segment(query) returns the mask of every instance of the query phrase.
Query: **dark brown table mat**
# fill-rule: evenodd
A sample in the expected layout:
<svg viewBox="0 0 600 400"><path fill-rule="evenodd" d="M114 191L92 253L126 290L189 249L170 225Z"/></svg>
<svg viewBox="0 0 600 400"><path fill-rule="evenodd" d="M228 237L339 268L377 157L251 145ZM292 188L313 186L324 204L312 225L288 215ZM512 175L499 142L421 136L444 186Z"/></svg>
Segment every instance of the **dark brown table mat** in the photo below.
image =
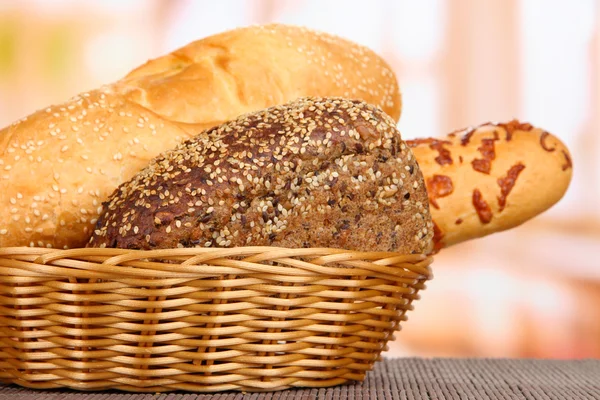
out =
<svg viewBox="0 0 600 400"><path fill-rule="evenodd" d="M565 361L561 360L491 359L433 359L406 358L402 359L388 359L377 364L375 369L368 374L365 383L353 384L324 389L299 389L268 393L252 393L244 394L235 392L219 393L213 395L186 393L139 394L113 391L95 392L81 392L66 390L31 390L13 386L0 386L0 399L29 400L234 400L297 400L322 399L331 400L354 399L452 400L473 399L506 400L510 399L531 400L549 400L554 399L567 400L588 399L600 400L600 360L581 360Z"/></svg>

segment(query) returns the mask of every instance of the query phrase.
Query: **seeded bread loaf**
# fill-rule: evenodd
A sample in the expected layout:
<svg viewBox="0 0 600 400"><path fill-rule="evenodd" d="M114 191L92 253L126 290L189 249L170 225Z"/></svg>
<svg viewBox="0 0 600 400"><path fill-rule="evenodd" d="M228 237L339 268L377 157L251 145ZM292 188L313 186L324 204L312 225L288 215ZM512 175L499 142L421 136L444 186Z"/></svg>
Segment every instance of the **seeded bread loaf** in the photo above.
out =
<svg viewBox="0 0 600 400"><path fill-rule="evenodd" d="M497 124L489 123L455 132L444 138L422 139L407 141L419 163L423 172L427 186L435 232L434 239L436 250L458 243L515 227L544 212L561 199L569 186L572 174L571 156L565 145L556 137L543 130L526 123L511 121Z"/></svg>
<svg viewBox="0 0 600 400"><path fill-rule="evenodd" d="M300 96L350 96L378 105L395 118L400 115L400 96L395 76L382 59L370 50L336 37L293 26L269 25L236 29L195 42L163 57L147 62L120 81L39 111L0 131L0 246L82 247L88 242L101 204L119 184L129 179L158 154L214 125L214 121L225 121L247 112L293 100Z"/></svg>
<svg viewBox="0 0 600 400"><path fill-rule="evenodd" d="M305 98L244 116L211 129L163 154L130 180L120 186L106 202L89 245L95 247L112 247L142 249L206 246L270 245L288 247L331 247L367 251L396 251L404 253L425 253L431 251L432 227L422 174L410 150L403 142L393 120L379 109L363 102L338 99Z"/></svg>

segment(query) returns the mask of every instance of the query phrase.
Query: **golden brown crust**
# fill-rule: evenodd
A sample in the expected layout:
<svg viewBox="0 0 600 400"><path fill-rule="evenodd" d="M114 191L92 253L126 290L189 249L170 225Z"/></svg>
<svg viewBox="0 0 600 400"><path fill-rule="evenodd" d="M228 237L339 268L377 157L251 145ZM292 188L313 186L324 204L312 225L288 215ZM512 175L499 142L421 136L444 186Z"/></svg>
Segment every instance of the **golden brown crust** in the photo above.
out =
<svg viewBox="0 0 600 400"><path fill-rule="evenodd" d="M152 60L137 68L121 81L121 90L127 98L153 111L169 120L189 124L218 124L235 118L240 115L291 101L304 96L327 97L342 97L362 100L378 106L398 122L401 110L401 98L395 75L383 59L367 48L335 36L301 27L277 24L240 28L198 40L165 56Z"/></svg>
<svg viewBox="0 0 600 400"><path fill-rule="evenodd" d="M562 198L571 180L572 166L569 151L558 138L529 124L514 120L507 123L494 124L489 123L455 132L444 138L412 140L406 143L411 147L428 183L432 217L437 228L434 239L436 250L458 243L515 227L548 209ZM431 183L440 176L445 176L443 190L431 190Z"/></svg>
<svg viewBox="0 0 600 400"><path fill-rule="evenodd" d="M421 253L430 251L433 231L427 204L427 195L422 176L409 148L402 141L394 121L377 108L362 102L339 99L307 98L244 116L208 131L163 154L132 179L119 187L107 202L90 242L90 246L152 249L177 247L212 246L272 245L286 247L332 247L368 251L396 251L406 253Z"/></svg>

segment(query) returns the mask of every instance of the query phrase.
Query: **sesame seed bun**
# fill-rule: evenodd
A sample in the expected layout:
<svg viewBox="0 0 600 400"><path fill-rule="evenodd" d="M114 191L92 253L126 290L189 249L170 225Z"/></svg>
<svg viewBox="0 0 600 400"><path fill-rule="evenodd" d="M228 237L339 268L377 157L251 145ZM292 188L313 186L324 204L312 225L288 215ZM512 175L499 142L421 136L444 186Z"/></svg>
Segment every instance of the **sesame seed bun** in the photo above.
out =
<svg viewBox="0 0 600 400"><path fill-rule="evenodd" d="M379 106L396 120L400 117L401 102L397 83L393 73L381 58L368 49L336 37L293 26L270 25L242 28L194 42L168 55L150 61L136 69L120 81L75 97L63 103L40 110L0 131L0 246L37 246L61 248L83 247L90 237L103 203L119 184L128 180L159 154L206 129L242 114L305 96L342 96L360 99Z"/></svg>

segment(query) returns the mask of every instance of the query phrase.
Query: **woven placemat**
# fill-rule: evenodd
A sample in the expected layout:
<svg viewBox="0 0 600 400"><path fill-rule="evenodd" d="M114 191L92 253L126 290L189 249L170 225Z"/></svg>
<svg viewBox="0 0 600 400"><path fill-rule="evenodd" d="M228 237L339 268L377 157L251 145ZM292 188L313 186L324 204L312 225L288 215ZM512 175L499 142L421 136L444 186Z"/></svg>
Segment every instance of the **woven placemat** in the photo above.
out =
<svg viewBox="0 0 600 400"><path fill-rule="evenodd" d="M325 399L337 400L346 399L398 399L415 400L478 399L501 400L515 399L526 400L549 399L572 400L585 399L600 400L600 360L576 360L572 361L508 359L432 359L406 358L402 359L390 359L377 363L375 369L368 374L365 382L324 389L302 389L268 393L220 393L211 395L188 393L140 394L111 391L97 392L80 392L65 390L31 390L13 386L0 386L0 399L23 400L235 400L294 400Z"/></svg>

